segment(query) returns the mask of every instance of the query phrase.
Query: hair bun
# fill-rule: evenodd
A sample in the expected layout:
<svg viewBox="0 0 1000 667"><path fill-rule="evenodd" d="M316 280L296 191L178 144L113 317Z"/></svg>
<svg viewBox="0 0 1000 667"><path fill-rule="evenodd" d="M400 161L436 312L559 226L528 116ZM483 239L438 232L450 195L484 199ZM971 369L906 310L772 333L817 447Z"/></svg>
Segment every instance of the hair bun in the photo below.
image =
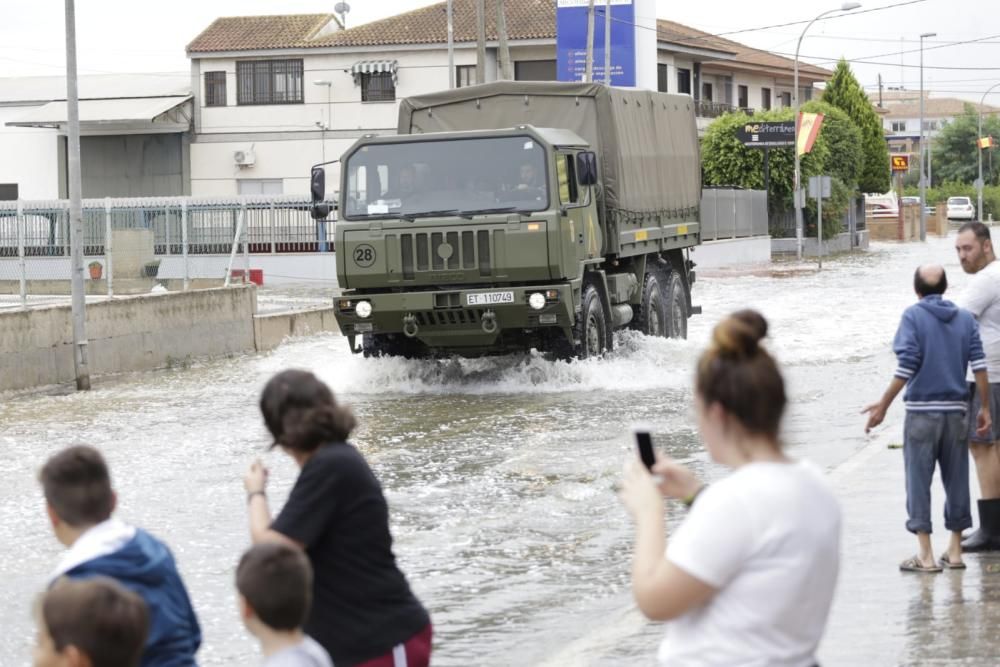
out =
<svg viewBox="0 0 1000 667"><path fill-rule="evenodd" d="M763 316L755 310L745 309L732 314L717 324L713 331L712 342L719 356L740 359L753 356L759 350L759 341L767 335L768 325Z"/></svg>

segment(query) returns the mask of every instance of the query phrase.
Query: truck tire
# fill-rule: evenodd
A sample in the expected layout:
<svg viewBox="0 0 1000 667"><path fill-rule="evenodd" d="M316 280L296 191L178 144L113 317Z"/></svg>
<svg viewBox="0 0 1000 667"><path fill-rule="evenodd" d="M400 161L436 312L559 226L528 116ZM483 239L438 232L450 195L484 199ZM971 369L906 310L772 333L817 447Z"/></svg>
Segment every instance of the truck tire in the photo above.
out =
<svg viewBox="0 0 1000 667"><path fill-rule="evenodd" d="M644 279L640 305L637 307L633 306L635 314L631 326L648 336L666 337L668 333L664 272L652 267L646 274Z"/></svg>
<svg viewBox="0 0 1000 667"><path fill-rule="evenodd" d="M362 352L364 358L381 357L403 357L408 359L421 358L419 346L397 334L376 334L364 333L362 337Z"/></svg>
<svg viewBox="0 0 1000 667"><path fill-rule="evenodd" d="M677 271L671 271L667 274L665 285L666 325L665 329L667 337L687 339L687 324L688 318L687 297L684 283Z"/></svg>
<svg viewBox="0 0 1000 667"><path fill-rule="evenodd" d="M573 329L574 341L574 356L583 359L599 356L610 349L609 339L610 335L601 298L597 289L592 285L587 285L584 289L581 301L581 313Z"/></svg>

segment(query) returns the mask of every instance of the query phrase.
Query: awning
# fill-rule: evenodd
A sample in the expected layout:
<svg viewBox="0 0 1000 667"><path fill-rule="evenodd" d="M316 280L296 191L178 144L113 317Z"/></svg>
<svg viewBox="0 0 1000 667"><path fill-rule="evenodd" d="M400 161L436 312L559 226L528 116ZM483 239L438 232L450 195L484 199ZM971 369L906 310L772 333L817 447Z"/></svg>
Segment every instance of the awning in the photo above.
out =
<svg viewBox="0 0 1000 667"><path fill-rule="evenodd" d="M173 131L185 131L189 125L189 110L182 108L193 98L189 96L80 100L79 105L79 116L82 128L88 126L92 129L104 125L133 126L137 129L159 129ZM60 127L68 122L67 101L54 101L31 109L10 121L5 125L25 127Z"/></svg>
<svg viewBox="0 0 1000 667"><path fill-rule="evenodd" d="M363 74L380 73L391 73L394 85L397 83L397 76L398 62L395 60L367 60L357 62L352 66L351 71L356 83L359 76Z"/></svg>

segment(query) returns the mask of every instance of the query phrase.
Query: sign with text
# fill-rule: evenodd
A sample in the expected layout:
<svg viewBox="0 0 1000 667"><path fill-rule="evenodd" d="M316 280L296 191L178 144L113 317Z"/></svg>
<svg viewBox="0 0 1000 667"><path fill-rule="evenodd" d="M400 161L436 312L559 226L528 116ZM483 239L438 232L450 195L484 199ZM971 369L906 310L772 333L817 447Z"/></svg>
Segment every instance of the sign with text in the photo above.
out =
<svg viewBox="0 0 1000 667"><path fill-rule="evenodd" d="M587 29L589 0L557 0L557 80L562 81L583 81L586 71ZM633 0L611 0L611 25L610 32L611 54L611 85L631 87L636 86L636 21ZM604 82L605 4L602 0L594 6L593 80L597 82Z"/></svg>
<svg viewBox="0 0 1000 667"><path fill-rule="evenodd" d="M795 130L794 121L787 122L759 122L747 123L737 129L737 137L744 146L765 148L774 147L790 147L795 145Z"/></svg>
<svg viewBox="0 0 1000 667"><path fill-rule="evenodd" d="M907 172L909 169L909 155L891 155L891 170L894 172Z"/></svg>

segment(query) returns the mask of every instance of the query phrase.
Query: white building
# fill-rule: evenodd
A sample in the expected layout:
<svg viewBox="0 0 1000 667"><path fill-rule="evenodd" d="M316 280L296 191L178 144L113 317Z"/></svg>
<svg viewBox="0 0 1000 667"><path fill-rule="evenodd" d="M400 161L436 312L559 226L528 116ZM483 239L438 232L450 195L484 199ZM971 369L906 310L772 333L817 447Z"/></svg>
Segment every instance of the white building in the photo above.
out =
<svg viewBox="0 0 1000 667"><path fill-rule="evenodd" d="M190 143L192 100L189 77L183 73L81 75L79 84L83 197L92 198L189 194L190 179L188 147ZM0 152L6 159L0 161L0 199L54 199L67 197L67 113L65 76L0 79Z"/></svg>
<svg viewBox="0 0 1000 667"><path fill-rule="evenodd" d="M191 146L191 193L197 195L307 193L310 165L335 159L363 133L395 133L399 99L449 87L445 3L440 3L343 31L334 14L218 18L188 45L194 94L194 140ZM793 61L661 19L657 31L659 89L688 94L698 100L699 127L732 108L767 108L791 105ZM506 24L515 80L556 80L556 32L555 3L551 0L506 0ZM455 79L458 86L476 81L475 12L473 0L454 0ZM497 79L497 40L493 12L488 12L486 81ZM832 72L800 63L801 98L809 100L814 83L828 80Z"/></svg>

